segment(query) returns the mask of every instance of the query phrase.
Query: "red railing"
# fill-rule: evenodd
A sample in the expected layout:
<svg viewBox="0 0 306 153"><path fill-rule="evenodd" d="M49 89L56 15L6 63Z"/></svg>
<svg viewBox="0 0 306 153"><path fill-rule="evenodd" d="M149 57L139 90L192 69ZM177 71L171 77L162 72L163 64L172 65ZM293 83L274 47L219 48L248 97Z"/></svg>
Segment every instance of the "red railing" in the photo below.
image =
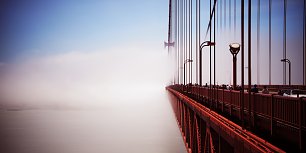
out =
<svg viewBox="0 0 306 153"><path fill-rule="evenodd" d="M171 103L179 126L187 149L187 152L191 153L210 152L253 152L284 152L284 151L274 146L268 142L256 136L250 132L242 128L238 125L225 118L211 110L198 103L185 95L177 91L177 90L181 88L174 87L176 90L170 88L167 88L170 92ZM219 131L220 132L218 136L211 135L211 130ZM227 141L227 144L233 144L229 146L225 144L224 140ZM193 91L197 91L193 88L189 88ZM222 141L224 143L214 143Z"/></svg>
<svg viewBox="0 0 306 153"><path fill-rule="evenodd" d="M278 91L276 90L285 89L295 89L306 90L306 86L304 85L257 85L257 87L261 89L265 86L270 89L274 90ZM248 85L245 85L244 88L247 89L248 87Z"/></svg>
<svg viewBox="0 0 306 153"><path fill-rule="evenodd" d="M244 97L243 106L244 121L254 126L257 125L263 129L263 130L270 131L271 135L275 135L275 131L276 127L281 127L281 129L287 129L284 131L279 131L281 138L283 135L285 140L286 139L283 132L290 134L296 135L297 136L287 141L292 141L292 143L298 144L300 151L302 148L302 144L305 144L305 140L302 136L306 130L306 98L300 98L283 96L272 94L251 93L251 105L249 105L249 93L244 91L243 95ZM182 93L188 92L188 94L196 98L196 100L202 104L206 104L209 108L216 109L220 109L226 112L232 116L241 119L242 108L241 110L242 103L241 101L242 91L212 88L189 85L187 86L179 85L175 85L170 87Z"/></svg>
<svg viewBox="0 0 306 153"><path fill-rule="evenodd" d="M299 119L299 102L301 102L298 98L279 96L277 95L272 98L275 99L271 102L273 102L273 115L275 118L285 122L290 123L296 125L298 125Z"/></svg>
<svg viewBox="0 0 306 153"><path fill-rule="evenodd" d="M252 95L254 100L252 101L256 101L253 106L255 111L256 111L257 114L271 116L271 108L272 96L268 94L254 94ZM248 95L249 94L245 93L245 101L248 101Z"/></svg>

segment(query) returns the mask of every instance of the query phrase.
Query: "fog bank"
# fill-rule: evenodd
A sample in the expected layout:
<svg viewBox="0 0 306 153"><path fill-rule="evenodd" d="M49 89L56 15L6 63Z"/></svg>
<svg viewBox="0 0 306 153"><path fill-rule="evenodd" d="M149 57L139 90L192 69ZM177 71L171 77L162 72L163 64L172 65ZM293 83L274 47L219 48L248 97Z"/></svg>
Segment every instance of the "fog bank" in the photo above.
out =
<svg viewBox="0 0 306 153"><path fill-rule="evenodd" d="M162 92L164 87L169 80L171 72L169 71L170 65L166 50L145 50L141 48L130 47L123 50L119 48L114 48L109 50L85 52L83 51L74 51L58 54L39 56L29 56L25 58L21 58L18 62L8 63L1 63L0 68L0 106L6 108L23 108L48 107L52 108L73 107L94 107L103 106L110 102L119 104L125 101L133 102L135 100L144 99Z"/></svg>

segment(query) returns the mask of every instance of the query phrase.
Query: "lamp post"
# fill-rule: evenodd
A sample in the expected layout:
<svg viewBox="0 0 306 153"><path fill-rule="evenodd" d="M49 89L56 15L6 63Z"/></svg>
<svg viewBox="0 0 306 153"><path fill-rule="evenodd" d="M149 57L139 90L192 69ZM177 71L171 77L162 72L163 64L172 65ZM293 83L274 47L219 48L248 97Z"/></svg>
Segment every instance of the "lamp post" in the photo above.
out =
<svg viewBox="0 0 306 153"><path fill-rule="evenodd" d="M185 83L186 77L185 64L189 62L193 62L194 61L190 59L186 59L184 62L184 85L186 85L186 81Z"/></svg>
<svg viewBox="0 0 306 153"><path fill-rule="evenodd" d="M236 82L237 78L236 73L237 69L236 71L237 56L238 52L239 54L240 48L240 44L238 43L232 43L229 45L230 49L229 49L233 56L233 89L236 89L236 84L237 84Z"/></svg>
<svg viewBox="0 0 306 153"><path fill-rule="evenodd" d="M281 62L288 62L289 66L289 85L291 85L291 63L289 59L281 59Z"/></svg>
<svg viewBox="0 0 306 153"><path fill-rule="evenodd" d="M204 41L206 42L201 43L200 47L199 58L199 85L202 86L202 48L206 46L214 46L215 44L215 42L208 41Z"/></svg>

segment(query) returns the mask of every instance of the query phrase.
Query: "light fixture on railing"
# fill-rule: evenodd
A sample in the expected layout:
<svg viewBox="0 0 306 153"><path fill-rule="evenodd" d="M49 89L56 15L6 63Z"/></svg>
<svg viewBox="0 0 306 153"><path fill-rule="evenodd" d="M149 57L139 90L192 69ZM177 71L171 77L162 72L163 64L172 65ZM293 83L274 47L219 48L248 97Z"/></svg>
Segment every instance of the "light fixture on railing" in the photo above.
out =
<svg viewBox="0 0 306 153"><path fill-rule="evenodd" d="M233 88L236 89L236 84L237 86L236 80L237 82L236 70L237 72L236 67L237 59L236 57L240 50L240 44L238 43L232 43L229 45L230 49L229 49L231 53L233 56Z"/></svg>

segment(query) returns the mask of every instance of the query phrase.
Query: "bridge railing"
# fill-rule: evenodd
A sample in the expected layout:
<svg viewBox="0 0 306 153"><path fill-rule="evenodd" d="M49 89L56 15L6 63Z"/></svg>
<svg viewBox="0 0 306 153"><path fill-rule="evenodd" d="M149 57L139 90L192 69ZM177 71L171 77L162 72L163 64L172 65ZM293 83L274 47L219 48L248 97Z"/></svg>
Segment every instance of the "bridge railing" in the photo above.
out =
<svg viewBox="0 0 306 153"><path fill-rule="evenodd" d="M240 153L251 152L282 152L284 151L274 146L268 142L254 135L250 132L242 128L238 125L225 118L197 102L193 100L184 94L178 91L178 89L183 89L182 87L173 87L173 89L167 88L170 93L170 100L179 126L186 146L188 152L232 152ZM188 89L185 87L183 88L191 91L187 92L193 92L200 91L196 89L200 89L203 91L207 90L207 88L196 88L192 87Z"/></svg>
<svg viewBox="0 0 306 153"><path fill-rule="evenodd" d="M273 97L275 99L271 102L273 102L273 115L275 118L285 122L290 123L296 125L298 125L299 117L299 104L300 100L297 98L288 97L280 96L277 95Z"/></svg>
<svg viewBox="0 0 306 153"><path fill-rule="evenodd" d="M299 144L300 148L305 141L302 142L302 136L306 129L306 98L300 98L284 96L273 94L251 93L251 102L249 106L249 93L244 91L243 96L244 96L243 107L244 120L253 126L257 126L262 129L271 133L271 135L275 135L275 132L278 133L278 136L283 137L296 144ZM193 85L175 85L170 87L182 93L187 93L199 102L213 109L218 109L228 114L241 120L241 110L242 103L241 101L242 91L222 89L205 87ZM289 137L287 136L291 134L295 136L295 138ZM274 127L278 127L277 129Z"/></svg>
<svg viewBox="0 0 306 153"><path fill-rule="evenodd" d="M262 115L271 116L271 109L272 99L272 95L268 94L254 94L253 92L252 96L254 97L250 99L253 99L253 103L253 107L256 113ZM249 96L246 92L245 94L245 101L248 101L248 96ZM254 103L254 101L255 101L257 102Z"/></svg>
<svg viewBox="0 0 306 153"><path fill-rule="evenodd" d="M263 86L265 86L269 89L275 90L276 91L282 89L295 89L306 90L306 86L305 85L257 85L257 87L261 89L265 87ZM244 89L248 89L248 85L246 85L245 84Z"/></svg>
<svg viewBox="0 0 306 153"><path fill-rule="evenodd" d="M306 104L305 103L306 100L303 98L290 97L271 94L251 93L251 107L252 107L251 111L255 111L255 113L262 115L270 116L273 111L273 117L282 121L290 123L298 126L299 118L299 114L306 117L306 113L305 109L300 108L305 108ZM228 105L232 105L234 107L241 108L241 91L234 90L220 89L210 89L209 87L191 86L186 86L180 85L172 88L176 89L181 92L185 91L191 94L199 96L207 99L214 100L217 102L222 102ZM249 103L248 92L244 92L244 109L248 111ZM305 125L306 121L304 119L302 125L306 126ZM300 109L303 112L299 112Z"/></svg>

